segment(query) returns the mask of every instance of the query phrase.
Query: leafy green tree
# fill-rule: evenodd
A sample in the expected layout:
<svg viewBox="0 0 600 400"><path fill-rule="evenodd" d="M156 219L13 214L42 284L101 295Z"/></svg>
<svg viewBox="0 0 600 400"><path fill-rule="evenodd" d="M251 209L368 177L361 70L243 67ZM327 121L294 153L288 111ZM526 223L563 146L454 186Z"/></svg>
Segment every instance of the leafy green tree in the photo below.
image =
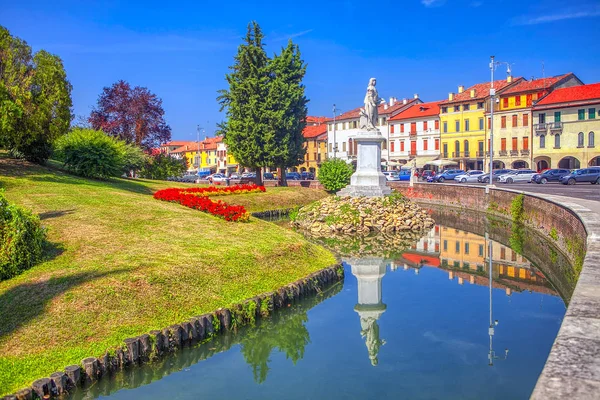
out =
<svg viewBox="0 0 600 400"><path fill-rule="evenodd" d="M187 163L185 159L177 159L166 154L160 154L148 157L144 166L140 172L140 176L151 179L166 179L169 177L175 177L183 175L187 169Z"/></svg>
<svg viewBox="0 0 600 400"><path fill-rule="evenodd" d="M354 173L352 166L348 164L343 160L335 158L334 159L330 159L322 163L319 172L318 179L327 191L335 192L347 186L350 182L351 175Z"/></svg>
<svg viewBox="0 0 600 400"><path fill-rule="evenodd" d="M42 50L31 56L31 48L23 41L10 35L9 31L0 26L0 144L9 149L12 155L25 158L31 161L41 163L48 159L52 150L52 143L59 137L67 133L72 119L71 108L72 104L71 95L72 86L67 79L62 60L57 56Z"/></svg>
<svg viewBox="0 0 600 400"><path fill-rule="evenodd" d="M230 67L231 72L225 76L230 89L220 90L217 99L221 106L221 111L226 110L227 120L219 125L220 132L224 137L224 141L233 155L240 164L255 169L257 173L257 183L262 183L262 177L261 168L269 165L270 160L265 150L265 144L273 139L274 135L273 129L269 128L269 118L265 105L269 89L269 83L270 79L268 58L263 46L263 32L257 23L253 21L247 26L247 33L234 58L234 65Z"/></svg>
<svg viewBox="0 0 600 400"><path fill-rule="evenodd" d="M272 164L284 171L286 168L296 166L303 162L306 151L303 131L306 125L307 107L308 100L305 95L305 88L302 82L306 72L306 65L301 58L299 47L289 40L287 47L283 48L280 54L274 56L269 65L271 79L266 103L270 118L270 126L274 131L274 135L270 137L265 146L265 151L270 155ZM286 186L285 172L279 174L280 185Z"/></svg>
<svg viewBox="0 0 600 400"><path fill-rule="evenodd" d="M129 175L129 174L133 173L134 176L135 172L141 170L147 162L147 155L138 147L132 144L127 144L122 142L122 150L121 148L123 159L123 172Z"/></svg>

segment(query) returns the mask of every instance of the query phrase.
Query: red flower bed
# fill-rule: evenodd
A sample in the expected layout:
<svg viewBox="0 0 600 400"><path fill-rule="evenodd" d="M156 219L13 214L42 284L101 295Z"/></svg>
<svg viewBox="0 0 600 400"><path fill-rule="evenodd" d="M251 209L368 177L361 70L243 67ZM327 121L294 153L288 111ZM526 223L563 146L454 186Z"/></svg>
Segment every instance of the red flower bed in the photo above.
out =
<svg viewBox="0 0 600 400"><path fill-rule="evenodd" d="M234 221L243 222L248 221L250 216L243 206L230 205L220 200L214 201L208 198L209 195L220 195L237 194L257 192L265 192L264 186L248 185L236 185L227 187L183 188L170 188L158 191L154 195L155 199L179 203L187 207L197 209L223 218L228 221Z"/></svg>

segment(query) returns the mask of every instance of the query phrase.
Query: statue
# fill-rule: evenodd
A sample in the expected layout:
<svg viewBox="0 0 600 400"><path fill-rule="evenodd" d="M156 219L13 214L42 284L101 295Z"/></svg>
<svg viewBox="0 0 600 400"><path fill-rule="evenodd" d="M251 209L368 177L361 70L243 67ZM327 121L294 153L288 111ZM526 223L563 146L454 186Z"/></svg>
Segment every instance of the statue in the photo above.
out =
<svg viewBox="0 0 600 400"><path fill-rule="evenodd" d="M378 95L377 89L375 88L376 84L376 79L371 77L364 101L365 107L360 112L360 128L368 130L377 130L376 126L378 122L378 110L377 108L380 101L381 100Z"/></svg>

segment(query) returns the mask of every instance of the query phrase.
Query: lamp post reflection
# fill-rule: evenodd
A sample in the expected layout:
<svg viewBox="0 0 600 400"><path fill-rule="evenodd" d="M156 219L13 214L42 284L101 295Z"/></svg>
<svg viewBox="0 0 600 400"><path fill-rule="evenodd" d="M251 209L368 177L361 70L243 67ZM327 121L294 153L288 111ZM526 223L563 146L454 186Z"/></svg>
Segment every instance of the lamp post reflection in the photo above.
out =
<svg viewBox="0 0 600 400"><path fill-rule="evenodd" d="M488 261L489 279L489 326L488 330L489 340L488 365L493 367L494 359L507 359L509 349L505 349L504 357L497 356L493 348L493 337L495 333L495 327L499 324L498 320L494 320L493 317L492 288L493 290L493 249L492 242L489 237L487 232L485 238L488 245L489 253Z"/></svg>
<svg viewBox="0 0 600 400"><path fill-rule="evenodd" d="M378 353L381 346L385 344L385 340L381 339L377 321L386 309L386 305L382 303L382 279L386 272L386 263L384 258L374 257L368 257L364 258L347 258L343 260L351 266L352 274L356 277L358 284L358 302L354 309L359 314L361 327L361 335L365 340L371 364L375 367L378 363Z"/></svg>

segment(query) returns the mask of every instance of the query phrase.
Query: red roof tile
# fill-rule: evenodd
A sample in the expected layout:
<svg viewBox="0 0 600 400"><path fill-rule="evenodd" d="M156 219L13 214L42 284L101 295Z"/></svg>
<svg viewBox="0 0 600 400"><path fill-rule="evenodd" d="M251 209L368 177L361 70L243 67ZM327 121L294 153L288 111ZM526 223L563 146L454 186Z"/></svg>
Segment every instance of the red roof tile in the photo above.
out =
<svg viewBox="0 0 600 400"><path fill-rule="evenodd" d="M303 133L303 135L306 139L310 139L315 138L326 133L327 131L327 125L325 124L321 124L317 125L308 125L304 128Z"/></svg>
<svg viewBox="0 0 600 400"><path fill-rule="evenodd" d="M326 117L307 116L306 119L306 123L309 125L320 124L328 121L330 119Z"/></svg>
<svg viewBox="0 0 600 400"><path fill-rule="evenodd" d="M403 120L407 119L424 117L433 116L438 116L440 111L439 107L440 101L435 101L437 102L432 102L412 105L412 106L389 119L391 121Z"/></svg>
<svg viewBox="0 0 600 400"><path fill-rule="evenodd" d="M508 89L501 94L506 95L518 93L523 92L543 90L551 87L560 81L568 77L573 75L573 73L568 73L566 74L560 75L552 77L537 79L529 81L523 80L516 85Z"/></svg>
<svg viewBox="0 0 600 400"><path fill-rule="evenodd" d="M489 96L490 82L484 82L472 86L466 89L461 93L455 93L453 101L445 100L439 103L441 104L452 104L457 102L461 102L485 98ZM502 90L512 85L516 84L524 78L519 77L517 78L513 78L513 81L509 83L506 79L494 81L494 87L497 92ZM475 90L475 96L471 98L471 90Z"/></svg>
<svg viewBox="0 0 600 400"><path fill-rule="evenodd" d="M565 88L556 89L536 103L534 107L557 104L591 100L600 100L600 83L583 85Z"/></svg>
<svg viewBox="0 0 600 400"><path fill-rule="evenodd" d="M171 141L161 145L161 147L172 146L181 146L188 145L196 143L197 142L191 141Z"/></svg>
<svg viewBox="0 0 600 400"><path fill-rule="evenodd" d="M402 100L398 100L392 107L388 105L386 110L386 104L382 104L378 106L378 115L388 115L419 100L418 98L413 98L411 99L407 99L407 103L405 105ZM360 114L360 109L364 107L358 107L342 114L336 117L336 121L339 121L349 119L354 119L359 118Z"/></svg>

